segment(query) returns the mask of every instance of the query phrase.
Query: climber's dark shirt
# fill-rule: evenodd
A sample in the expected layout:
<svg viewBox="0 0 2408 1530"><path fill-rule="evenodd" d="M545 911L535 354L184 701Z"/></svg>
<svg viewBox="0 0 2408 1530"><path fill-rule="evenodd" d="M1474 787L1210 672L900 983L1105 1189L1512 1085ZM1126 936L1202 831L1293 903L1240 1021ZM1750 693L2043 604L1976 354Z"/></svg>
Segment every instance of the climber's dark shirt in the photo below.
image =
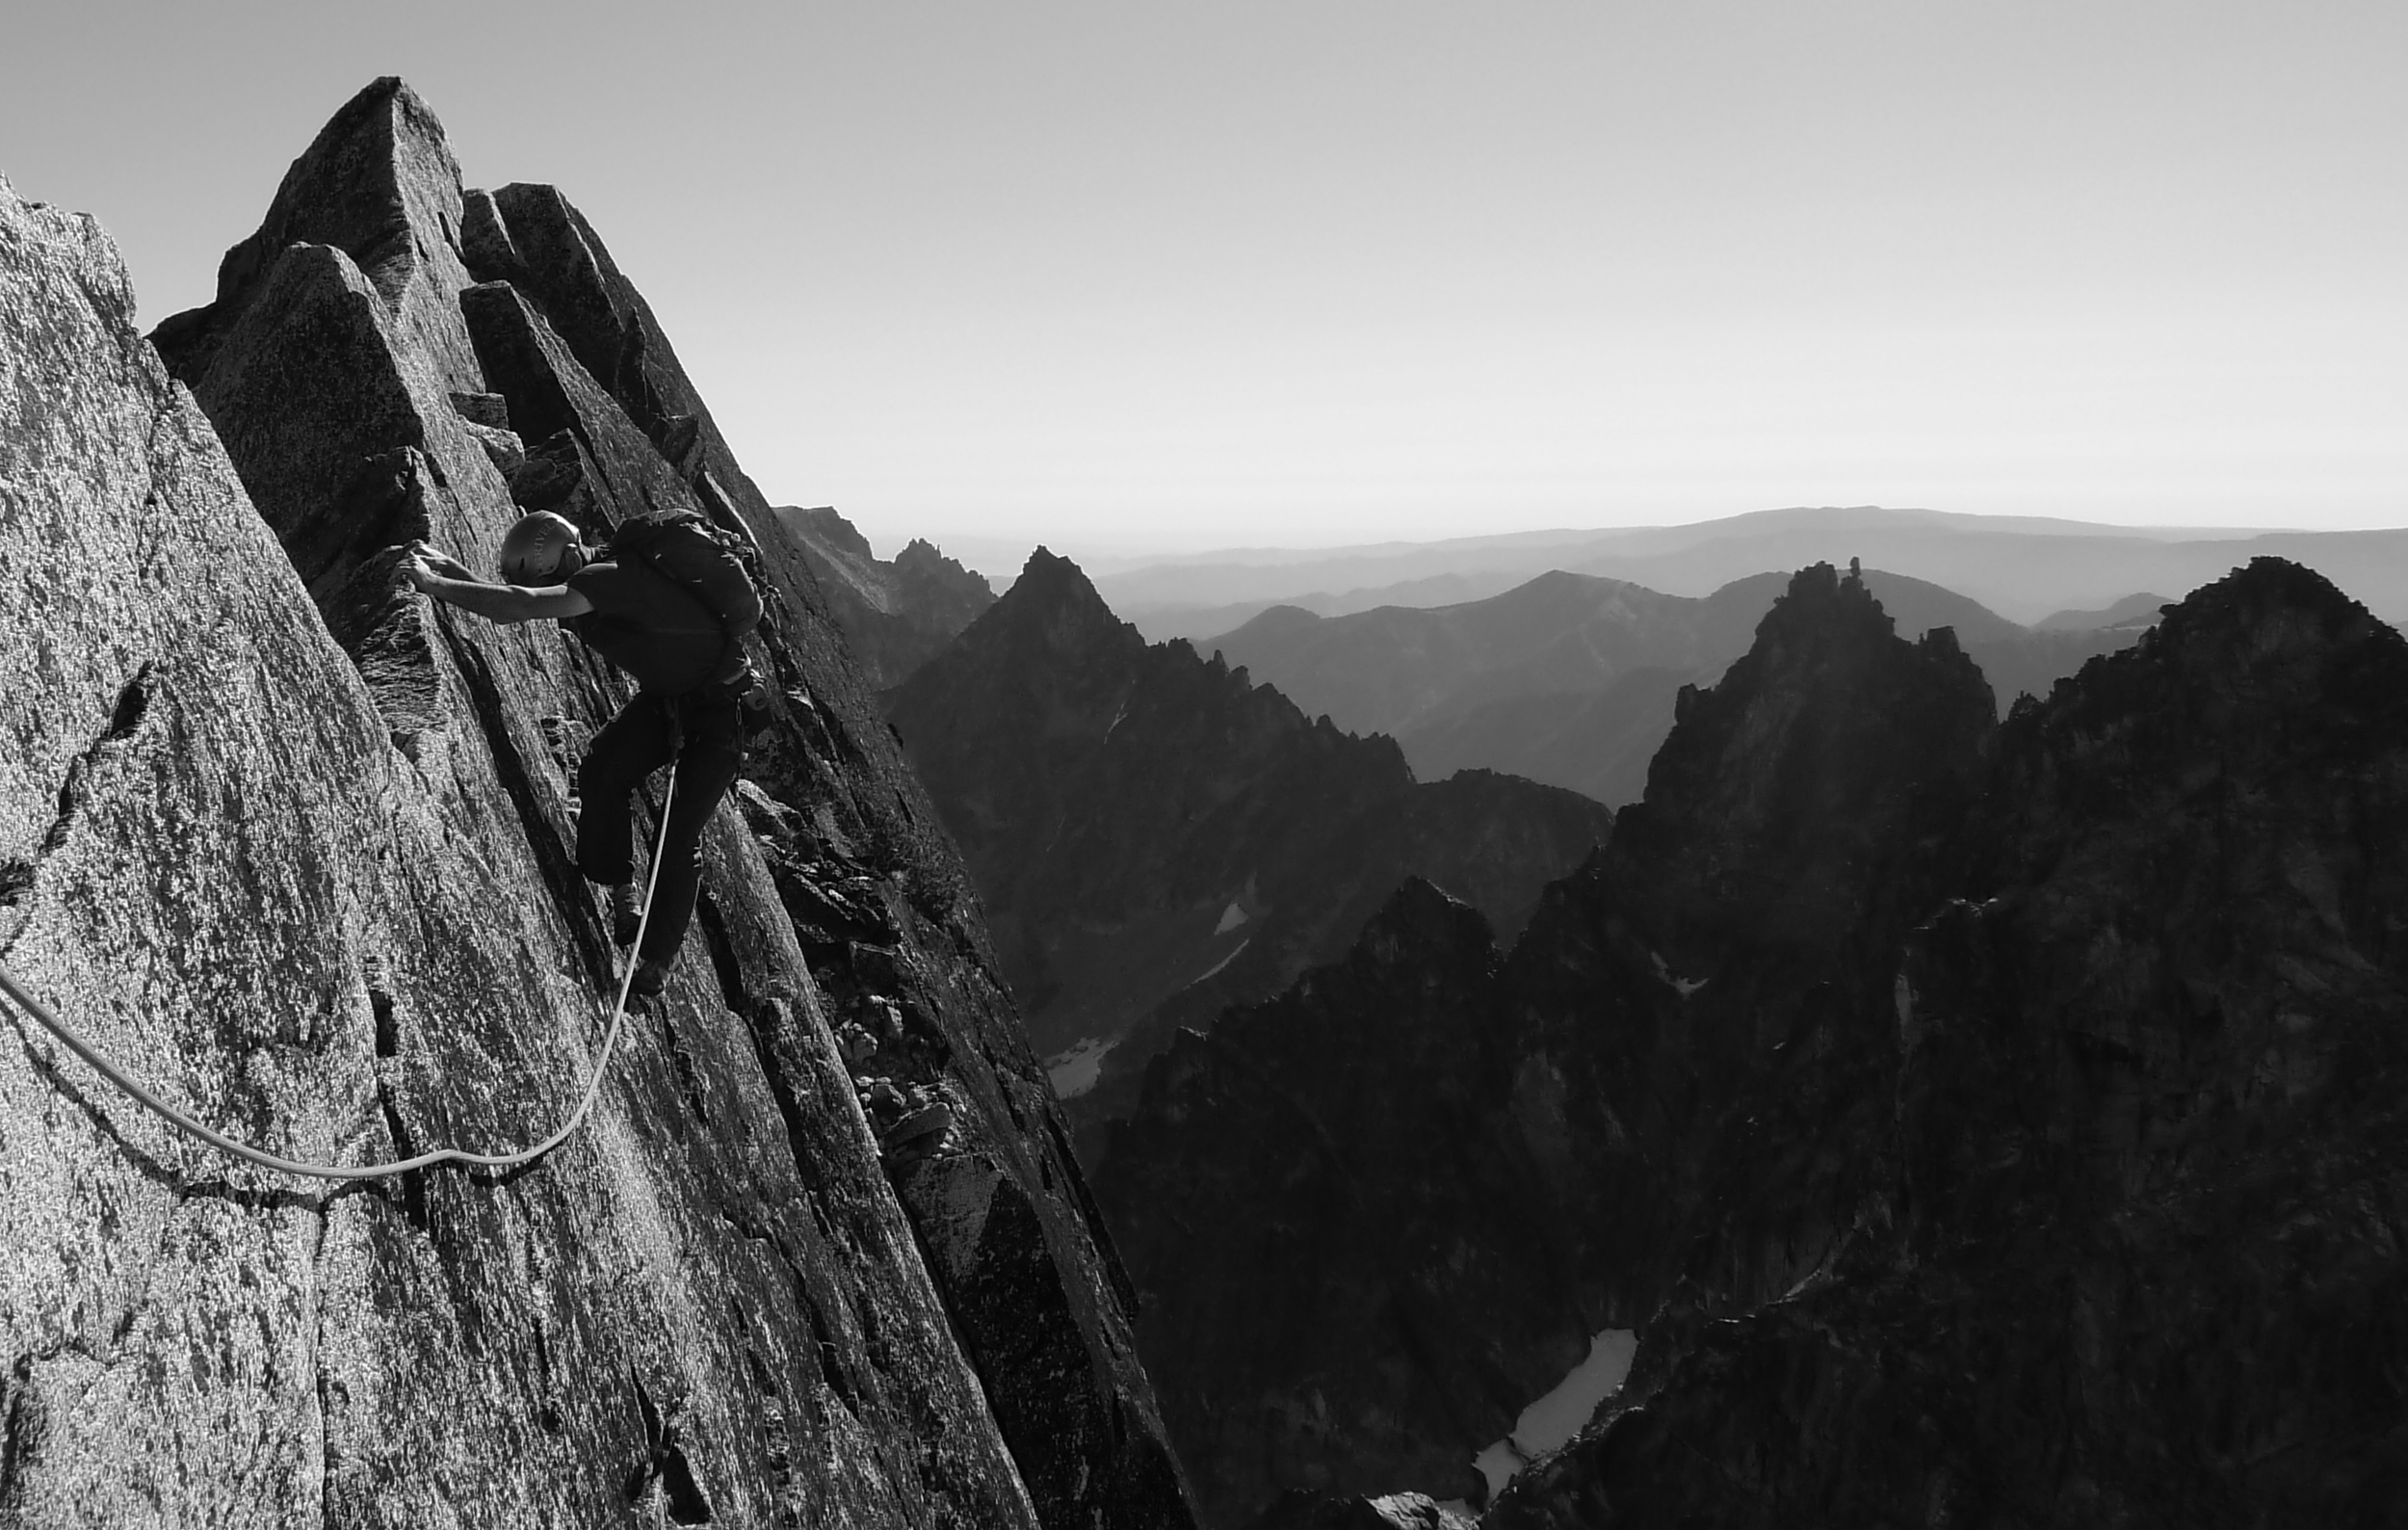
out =
<svg viewBox="0 0 2408 1530"><path fill-rule="evenodd" d="M741 670L741 651L728 643L720 621L700 601L679 585L632 561L592 563L570 576L566 587L585 597L594 609L565 623L595 649L637 679L642 692L672 696L694 690L733 664Z"/></svg>

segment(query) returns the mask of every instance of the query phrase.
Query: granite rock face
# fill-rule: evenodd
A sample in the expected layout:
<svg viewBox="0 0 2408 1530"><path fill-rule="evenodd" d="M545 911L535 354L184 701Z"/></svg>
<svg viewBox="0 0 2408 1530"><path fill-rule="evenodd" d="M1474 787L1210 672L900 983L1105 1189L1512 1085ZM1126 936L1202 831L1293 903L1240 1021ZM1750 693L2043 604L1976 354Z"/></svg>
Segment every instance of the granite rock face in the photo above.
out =
<svg viewBox="0 0 2408 1530"><path fill-rule="evenodd" d="M347 102L287 172L259 229L224 254L213 303L170 318L152 338L179 374L205 371L232 324L251 308L290 249L300 244L340 248L381 302L388 325L403 336L405 347L425 357L446 388L477 392L478 368L458 323L456 297L469 279L460 252L462 206L459 171L436 119L413 92L370 88Z"/></svg>
<svg viewBox="0 0 2408 1530"><path fill-rule="evenodd" d="M496 1178L440 1172L329 1194L205 1158L36 1041L3 1077L10 1244L34 1255L9 1275L6 1504L12 1522L620 1523L629 1516L761 1524L1181 1524L1190 1514L1132 1343L1118 1271L944 835L874 710L808 569L727 449L643 304L574 209L545 187L465 195L432 113L390 79L350 102L290 171L259 233L228 255L217 303L161 326L154 351L132 333L122 270L89 222L8 203L9 402L0 561L22 598L0 613L13 746L0 760L0 959L133 1067L235 1131L311 1157L380 1158L442 1143L516 1146L550 1129L595 1055L614 962L597 903L572 864L575 763L625 684L552 623L503 629L419 597L397 576L399 546L421 536L484 567L524 507L559 508L595 534L645 508L695 504L752 543L770 607L754 656L778 698L742 782L706 834L702 906L665 999L634 1016L589 1128L538 1167Z"/></svg>
<svg viewBox="0 0 2408 1530"><path fill-rule="evenodd" d="M550 368L598 381L650 456L622 428L614 435L639 467L666 462L694 503L752 541L772 591L765 659L780 698L777 725L756 749L745 806L820 983L851 1007L849 1051L880 1128L894 1134L950 1120L943 1135L904 1140L897 1181L1041 1515L1051 1524L1184 1522L1190 1512L1130 1338L1127 1284L1069 1148L1067 1126L1024 1035L953 846L876 707L805 551L743 471L649 309L582 216L553 187L514 185L465 197L463 246L471 273L535 309L576 365ZM1019 1243L983 1240L995 1207L1033 1219L1045 1253L1034 1268ZM565 426L542 438L555 461L575 462L598 432ZM1020 1367L1024 1355L1060 1351L1080 1360L1034 1372ZM964 1297L1001 1282L1024 1294L1025 1306ZM484 300L472 290L462 304L474 320ZM1053 1330L1066 1314L1075 1335Z"/></svg>
<svg viewBox="0 0 2408 1530"><path fill-rule="evenodd" d="M215 1156L136 1109L13 1012L27 1039L0 1058L8 1446L0 1507L11 1524L622 1523L634 1513L686 1522L1036 1523L828 1039L820 1000L756 850L723 826L712 838L714 904L753 1009L690 963L659 1009L634 1018L589 1128L534 1170L498 1176L433 1171L367 1186L299 1184ZM359 1163L452 1143L497 1151L537 1139L564 1116L600 1045L612 965L589 898L556 876L569 804L537 710L577 704L541 685L537 666L576 677L585 664L558 636L447 633L416 612L413 708L403 743L370 675L336 645L202 414L135 331L122 266L93 224L0 194L9 416L0 428L0 566L15 597L0 613L9 749L0 752L0 954L22 981L168 1097L237 1135L308 1160Z"/></svg>
<svg viewBox="0 0 2408 1530"><path fill-rule="evenodd" d="M1577 794L1486 773L1418 784L1391 740L1349 736L1181 642L1153 646L1114 617L1075 565L1038 549L1012 589L953 645L888 697L888 714L952 831L989 912L1006 973L1028 1008L1032 1038L1062 1065L1057 1072L1090 1156L1103 1146L1095 1126L1132 1104L1143 1066L1185 1024L1206 1024L1226 1004L1274 993L1309 964L1336 959L1405 877L1418 874L1467 898L1502 927L1519 928L1545 882L1575 865L1608 831L1610 815Z"/></svg>
<svg viewBox="0 0 2408 1530"><path fill-rule="evenodd" d="M777 507L776 514L814 570L868 683L880 691L900 684L947 646L996 600L986 578L946 556L928 541L914 539L890 561L877 559L866 538L833 508Z"/></svg>
<svg viewBox="0 0 2408 1530"><path fill-rule="evenodd" d="M1193 1478L1217 1519L1237 1522L1281 1490L1459 1491L1428 1464L1478 1450L1569 1362L1562 1337L1614 1325L1642 1331L1632 1377L1582 1438L1521 1475L1482 1519L1493 1526L2382 1522L2401 1494L2403 1162L2402 813L2408 813L2408 645L2310 571L2264 559L2173 608L2158 630L1992 725L1980 680L1946 633L1901 644L1860 587L1822 568L1801 573L1719 686L1687 694L1647 790L1593 862L1557 886L1502 961L1467 939L1381 940L1162 1060L1097 1186L1148 1306L1140 1334ZM1280 1281L1322 1311L1364 1311L1401 1289L1499 1341L1485 1370L1407 1328L1321 1350L1186 1271L1228 1241L1284 1237ZM1382 1077L1382 1110L1424 1127L1411 1174L1386 1175L1377 1124L1348 1117L1358 1074ZM1429 1408L1400 1437L1397 1373L1421 1365L1459 1416ZM1356 1246L1418 1225L1442 1235L1367 1262ZM1500 1235L1495 1208L1516 1191L1537 1205ZM1521 1293L1499 1301L1483 1263L1502 1254ZM1430 1025L1453 1027L1453 1062L1435 1063ZM1319 1157L1299 1148L1307 1122L1331 1126Z"/></svg>

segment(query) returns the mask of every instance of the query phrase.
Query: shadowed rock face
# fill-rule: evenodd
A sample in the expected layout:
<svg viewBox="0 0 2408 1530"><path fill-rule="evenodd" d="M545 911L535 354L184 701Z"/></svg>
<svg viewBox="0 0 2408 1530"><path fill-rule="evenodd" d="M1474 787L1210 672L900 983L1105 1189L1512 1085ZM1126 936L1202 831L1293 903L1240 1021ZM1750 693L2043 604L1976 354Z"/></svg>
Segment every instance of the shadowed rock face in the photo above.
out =
<svg viewBox="0 0 2408 1530"><path fill-rule="evenodd" d="M866 538L832 508L778 507L776 514L812 567L869 684L882 690L898 685L945 647L996 600L988 582L924 540L913 540L891 561L877 560Z"/></svg>
<svg viewBox="0 0 2408 1530"><path fill-rule="evenodd" d="M1863 588L1823 566L1801 573L1761 624L1756 647L1710 693L1688 692L1643 804L1624 811L1609 845L1547 894L1505 962L1466 910L1440 915L1426 889L1398 899L1343 964L1316 971L1272 1004L1234 1012L1148 1069L1143 1096L1102 1169L1097 1189L1147 1305L1139 1335L1198 1491L1216 1517L1232 1523L1285 1488L1479 1497L1471 1457L1581 1358L1596 1330L1637 1324L1689 1272L1743 1268L1748 1291L1776 1286L1776 1268L1816 1259L1854 1215L1848 1152L1804 1153L1754 1131L1735 1104L1772 1093L1807 1114L1885 1047L1886 1022L1859 1043L1853 1017L1887 993L1854 992L1852 957L1903 937L1900 899L1917 847L1971 799L1994 725L1988 687L1944 633L1908 645ZM1397 921L1455 934L1398 937ZM1258 1306L1248 1286L1295 1288Z"/></svg>
<svg viewBox="0 0 2408 1530"><path fill-rule="evenodd" d="M1531 1309L1564 1301L1557 1331L1641 1327L1633 1376L1582 1438L1519 1478L1482 1522L1533 1526L2380 1522L2403 1490L2397 1219L2408 1200L2401 1106L2408 814L2408 645L2310 571L2264 559L2185 600L2157 631L1991 728L1963 657L1947 643L1898 644L1849 582L1808 569L1718 687L1683 698L1681 721L1605 853L1555 888L1502 964L1462 943L1379 941L1165 1059L1097 1186L1149 1305L1140 1334L1200 1492L1226 1518L1291 1486L1450 1491L1397 1444L1394 1371L1445 1349L1403 1337L1320 1352L1184 1276L1230 1239L1292 1237L1281 1279L1331 1311L1404 1287L1441 1310L1479 1307L1485 1257L1507 1253L1527 1294L1495 1309L1499 1370L1539 1369L1453 1438L1468 1454L1549 1381ZM1336 1131L1317 1160L1266 1122L1346 1121L1353 1076L1387 1078L1383 1108L1428 1127L1413 1174L1383 1178L1371 1124ZM1530 1273L1546 1254L1490 1232L1496 1200L1530 1179L1544 1191L1557 1290ZM1433 1068L1424 1029L1438 1015L1499 1061ZM1363 1262L1355 1242L1419 1224L1461 1242ZM1457 1362L1427 1390L1476 1398L1482 1371ZM1495 1169L1500 1135L1515 1135L1536 1172ZM1269 1411L1257 1399L1306 1396L1316 1412ZM1424 1414L1427 1454L1451 1421Z"/></svg>
<svg viewBox="0 0 2408 1530"><path fill-rule="evenodd" d="M810 579L592 232L553 193L510 188L516 265L497 279L431 113L396 81L379 81L342 111L288 175L260 233L229 255L217 304L163 325L158 339L189 399L129 329L122 270L90 223L7 201L0 280L13 283L0 462L0 567L23 597L0 612L0 656L13 675L0 715L0 958L114 1052L233 1131L316 1158L378 1159L440 1144L517 1146L550 1129L594 1055L613 960L592 892L574 874L571 784L582 743L625 695L624 683L550 622L504 629L420 599L396 577L398 544L422 535L484 567L523 506L559 507L595 534L653 505L694 503L753 541L771 610L754 657L780 697L741 785L707 832L700 914L664 1001L634 1017L589 1129L538 1167L496 1180L445 1172L327 1195L204 1158L38 1043L0 1074L11 1262L0 1315L11 1351L3 1518L67 1523L71 1505L107 1522L620 1523L633 1512L679 1522L1069 1525L1187 1522L1183 1491L1130 1341L1115 1266L943 835L868 699ZM581 358L615 324L622 363L601 378Z"/></svg>
<svg viewBox="0 0 2408 1530"><path fill-rule="evenodd" d="M1392 740L1348 736L1180 641L1154 647L1114 617L1074 564L1038 549L1014 586L953 646L888 697L888 713L955 835L993 920L1007 973L1029 1008L1031 1032L1043 1051L1109 1043L1098 1080L1069 1101L1091 1165L1103 1140L1092 1127L1132 1104L1143 1067L1183 1024L1204 1024L1226 1004L1271 994L1310 963L1335 959L1406 875L1421 875L1469 899L1500 926L1518 929L1545 882L1575 864L1606 833L1610 815L1578 795L1479 771L1439 783L1416 783Z"/></svg>
<svg viewBox="0 0 2408 1530"><path fill-rule="evenodd" d="M1411 1493L1348 1497L1298 1491L1288 1495L1257 1520L1250 1530L1470 1530L1475 1521L1455 1507L1431 1500L1426 1494Z"/></svg>
<svg viewBox="0 0 2408 1530"><path fill-rule="evenodd" d="M1147 1301L1139 1334L1154 1370L1176 1380L1165 1395L1185 1456L1204 1465L1196 1486L1224 1523L1275 1489L1411 1485L1446 1498L1469 1495L1478 1478L1459 1439L1505 1435L1523 1401L1545 1390L1585 1345L1553 1204L1536 1163L1505 1109L1514 1068L1509 1033L1485 1022L1499 962L1487 922L1477 911L1414 880L1371 921L1354 951L1274 1000L1226 1013L1208 1036L1185 1030L1146 1072L1146 1094L1131 1121L1119 1126L1098 1184Z"/></svg>
<svg viewBox="0 0 2408 1530"><path fill-rule="evenodd" d="M1932 1516L1981 1523L2373 1524L2395 1515L2403 1491L2401 1260L2393 1229L2408 1198L2400 1095L2408 815L2408 646L2310 571L2264 559L2184 601L2136 650L2094 663L2046 704L2022 708L2006 726L1961 886L1912 937L1896 980L1895 1177L1879 1230L1792 1300L1704 1324L1684 1316L1650 1333L1618 1413L1503 1501L1492 1521L1506 1526L1620 1523L1845 1524ZM1745 1494L1709 1463L1755 1462Z"/></svg>

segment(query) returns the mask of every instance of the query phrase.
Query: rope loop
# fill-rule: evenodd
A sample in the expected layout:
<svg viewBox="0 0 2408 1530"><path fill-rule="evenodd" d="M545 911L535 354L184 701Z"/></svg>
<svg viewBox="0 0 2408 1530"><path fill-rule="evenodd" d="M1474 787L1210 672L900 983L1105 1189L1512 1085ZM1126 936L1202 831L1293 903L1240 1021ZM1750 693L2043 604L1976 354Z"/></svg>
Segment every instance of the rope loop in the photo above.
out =
<svg viewBox="0 0 2408 1530"><path fill-rule="evenodd" d="M331 1180L358 1180L389 1177L449 1162L488 1169L509 1169L537 1161L563 1143L583 1124L595 1101L620 1032L633 978L637 970L663 858L676 785L676 772L673 764L660 810L660 824L636 940L619 987L604 1043L574 1112L557 1131L531 1147L509 1153L482 1153L448 1147L396 1162L353 1166L319 1165L285 1158L233 1139L200 1122L144 1087L18 983L4 965L0 965L0 990L121 1092L187 1134L225 1153L287 1174Z"/></svg>

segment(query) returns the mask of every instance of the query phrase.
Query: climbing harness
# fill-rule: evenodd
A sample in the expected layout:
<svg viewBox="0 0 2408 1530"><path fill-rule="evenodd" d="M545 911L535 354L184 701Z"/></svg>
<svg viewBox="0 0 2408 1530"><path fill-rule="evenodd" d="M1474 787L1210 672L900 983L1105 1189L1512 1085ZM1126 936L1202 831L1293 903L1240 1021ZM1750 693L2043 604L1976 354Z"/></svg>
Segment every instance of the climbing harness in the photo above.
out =
<svg viewBox="0 0 2408 1530"><path fill-rule="evenodd" d="M63 1043L128 1095L184 1132L226 1153L288 1174L336 1180L382 1178L449 1162L489 1169L508 1169L537 1161L565 1141L583 1123L597 1096L620 1031L632 981L638 965L665 848L677 778L673 765L660 809L661 830L654 849L637 937L631 949L602 1049L575 1110L558 1131L536 1145L515 1152L491 1154L446 1148L396 1162L347 1167L312 1164L280 1157L220 1133L151 1094L18 984L5 966L0 964L0 991L38 1020Z"/></svg>

